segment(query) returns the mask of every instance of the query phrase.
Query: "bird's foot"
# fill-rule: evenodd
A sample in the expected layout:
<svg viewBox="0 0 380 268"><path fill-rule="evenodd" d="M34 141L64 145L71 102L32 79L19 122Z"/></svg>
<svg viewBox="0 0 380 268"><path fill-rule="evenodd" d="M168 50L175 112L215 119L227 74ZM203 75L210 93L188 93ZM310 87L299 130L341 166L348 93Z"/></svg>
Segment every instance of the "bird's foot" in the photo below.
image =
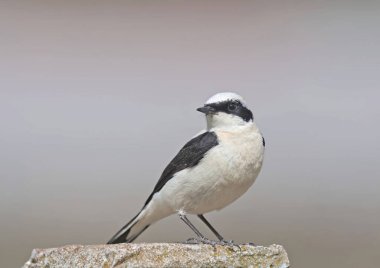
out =
<svg viewBox="0 0 380 268"><path fill-rule="evenodd" d="M235 241L232 240L220 240L222 241L217 241L219 245L228 246L233 248L236 247L240 250L241 250L240 245L233 242Z"/></svg>
<svg viewBox="0 0 380 268"><path fill-rule="evenodd" d="M204 237L199 237L195 238L190 238L185 241L186 244L206 244L210 245L215 246L218 241L211 240Z"/></svg>
<svg viewBox="0 0 380 268"><path fill-rule="evenodd" d="M240 250L241 250L240 246L232 241L231 239L230 241L224 240L212 240L205 238L197 237L199 238L191 238L187 239L185 243L188 244L206 244L211 245L215 247L216 245L227 246L232 248L236 247Z"/></svg>

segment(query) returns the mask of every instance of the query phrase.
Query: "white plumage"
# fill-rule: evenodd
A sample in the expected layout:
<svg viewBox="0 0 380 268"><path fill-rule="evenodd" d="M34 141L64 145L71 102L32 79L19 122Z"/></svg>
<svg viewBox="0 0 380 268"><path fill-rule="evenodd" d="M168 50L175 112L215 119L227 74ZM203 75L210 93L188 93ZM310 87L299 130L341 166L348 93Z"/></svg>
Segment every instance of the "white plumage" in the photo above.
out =
<svg viewBox="0 0 380 268"><path fill-rule="evenodd" d="M242 97L234 93L220 93L213 96L204 105L214 111L207 114L207 131L216 133L218 144L207 151L197 165L181 170L173 175L159 191L155 193L150 201L143 209L134 220L124 227L124 232L128 230L128 238L133 238L137 236L149 225L163 218L175 213L200 215L215 210L220 210L234 201L247 191L254 182L261 169L264 155L264 145L263 138L253 119L248 121L235 112L230 113L228 103L241 103L244 110L246 105ZM227 109L226 112L220 111L218 109Z"/></svg>
<svg viewBox="0 0 380 268"><path fill-rule="evenodd" d="M239 95L235 93L231 92L222 92L224 93L219 93L212 96L205 102L206 105L209 104L221 102L229 100L236 100L240 101L243 105L247 105L246 104L243 98Z"/></svg>

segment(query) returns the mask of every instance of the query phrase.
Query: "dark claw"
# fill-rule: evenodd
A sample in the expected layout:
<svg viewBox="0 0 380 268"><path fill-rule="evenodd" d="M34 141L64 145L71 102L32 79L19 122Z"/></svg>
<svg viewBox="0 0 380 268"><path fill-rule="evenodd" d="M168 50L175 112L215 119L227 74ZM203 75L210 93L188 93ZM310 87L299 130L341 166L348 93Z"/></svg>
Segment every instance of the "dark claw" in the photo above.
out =
<svg viewBox="0 0 380 268"><path fill-rule="evenodd" d="M241 249L240 245L235 243L231 240L229 241L225 240L219 241L212 240L205 238L190 238L185 241L185 244L205 244L214 246L218 245L231 247L232 248L237 247L240 251Z"/></svg>
<svg viewBox="0 0 380 268"><path fill-rule="evenodd" d="M241 248L239 244L234 243L234 241L232 240L223 240L218 242L222 243L220 244L223 245L228 246L233 248L236 247L240 250L241 250Z"/></svg>
<svg viewBox="0 0 380 268"><path fill-rule="evenodd" d="M197 238L191 238L187 239L184 243L187 244L199 244L202 242Z"/></svg>
<svg viewBox="0 0 380 268"><path fill-rule="evenodd" d="M185 241L186 244L206 244L214 246L216 245L218 241L208 240L210 239L204 238L190 238Z"/></svg>

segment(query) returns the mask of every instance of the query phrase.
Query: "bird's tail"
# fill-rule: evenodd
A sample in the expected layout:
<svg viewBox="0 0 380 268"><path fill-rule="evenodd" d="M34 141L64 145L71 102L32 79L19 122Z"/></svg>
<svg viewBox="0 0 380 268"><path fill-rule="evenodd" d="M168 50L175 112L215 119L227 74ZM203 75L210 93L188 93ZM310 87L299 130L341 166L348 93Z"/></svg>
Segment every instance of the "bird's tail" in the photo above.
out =
<svg viewBox="0 0 380 268"><path fill-rule="evenodd" d="M136 239L142 232L148 228L150 224L144 216L144 209L143 209L114 235L107 243L108 244L129 243Z"/></svg>

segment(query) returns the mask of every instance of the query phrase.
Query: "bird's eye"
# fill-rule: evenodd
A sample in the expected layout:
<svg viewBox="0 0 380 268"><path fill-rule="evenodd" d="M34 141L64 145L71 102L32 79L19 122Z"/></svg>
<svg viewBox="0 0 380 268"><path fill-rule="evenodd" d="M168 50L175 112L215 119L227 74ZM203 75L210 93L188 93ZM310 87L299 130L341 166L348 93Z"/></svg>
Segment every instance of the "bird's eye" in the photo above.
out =
<svg viewBox="0 0 380 268"><path fill-rule="evenodd" d="M229 103L228 105L228 109L229 111L233 111L236 110L237 106L235 103Z"/></svg>

